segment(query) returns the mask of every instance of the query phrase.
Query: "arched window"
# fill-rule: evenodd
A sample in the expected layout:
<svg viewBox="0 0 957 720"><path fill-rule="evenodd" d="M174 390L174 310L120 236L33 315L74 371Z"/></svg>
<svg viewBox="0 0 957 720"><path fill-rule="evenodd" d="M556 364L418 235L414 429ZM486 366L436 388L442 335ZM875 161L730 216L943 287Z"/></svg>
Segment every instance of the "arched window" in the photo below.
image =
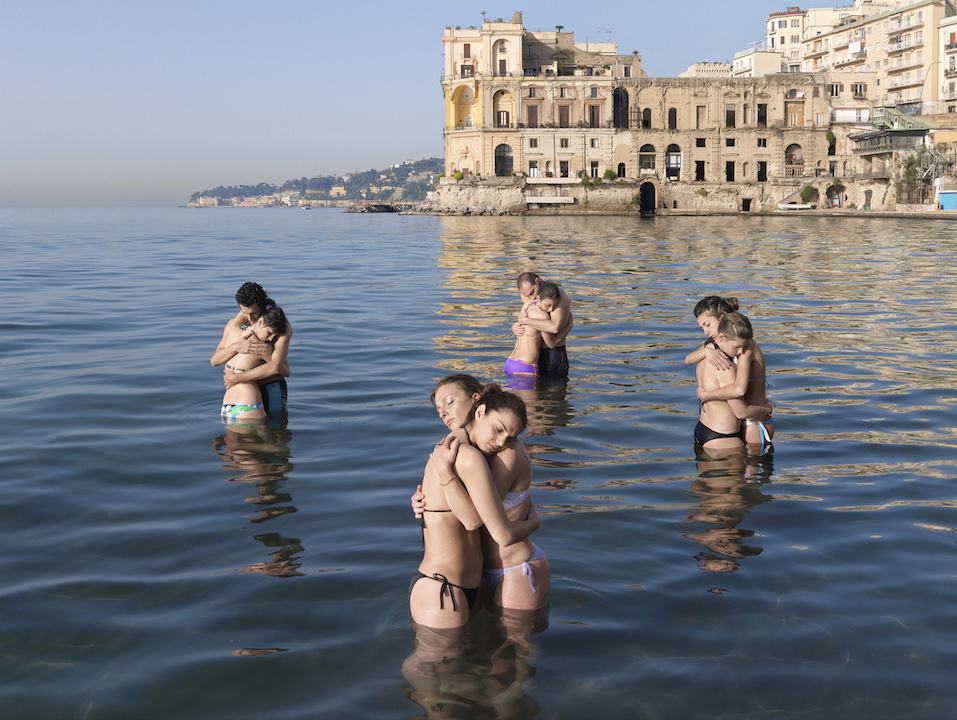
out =
<svg viewBox="0 0 957 720"><path fill-rule="evenodd" d="M654 170L656 166L656 152L654 146L649 144L645 144L640 148L639 157L639 166L641 170Z"/></svg>
<svg viewBox="0 0 957 720"><path fill-rule="evenodd" d="M495 176L508 176L512 174L513 168L513 151L510 145L502 144L495 147Z"/></svg>
<svg viewBox="0 0 957 720"><path fill-rule="evenodd" d="M682 163L682 157L680 147L676 144L670 144L666 151L666 177L672 180L676 181L680 180L680 175Z"/></svg>
<svg viewBox="0 0 957 720"><path fill-rule="evenodd" d="M642 116L642 129L651 129L651 108L646 108L642 110L641 118Z"/></svg>
<svg viewBox="0 0 957 720"><path fill-rule="evenodd" d="M625 163L619 163L617 167L617 178L626 178L626 167Z"/></svg>

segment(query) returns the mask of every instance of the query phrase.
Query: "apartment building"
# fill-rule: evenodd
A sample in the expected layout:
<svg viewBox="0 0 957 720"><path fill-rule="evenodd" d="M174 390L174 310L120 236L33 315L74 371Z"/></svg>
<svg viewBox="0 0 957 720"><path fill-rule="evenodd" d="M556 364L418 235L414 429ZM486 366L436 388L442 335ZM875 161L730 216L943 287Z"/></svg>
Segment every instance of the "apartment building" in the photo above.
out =
<svg viewBox="0 0 957 720"><path fill-rule="evenodd" d="M939 93L940 107L937 112L957 113L957 16L952 16L941 21L939 25L939 35L938 40L939 56L938 60L941 71L941 76Z"/></svg>
<svg viewBox="0 0 957 720"><path fill-rule="evenodd" d="M804 40L803 71L813 73L824 72L859 73L873 76L873 82L847 83L831 97L840 97L844 93L864 96L877 105L896 106L906 111L920 112L926 103L935 103L939 98L941 67L941 40L940 23L955 14L953 4L948 0L927 0L864 17L849 16L828 31Z"/></svg>
<svg viewBox="0 0 957 720"><path fill-rule="evenodd" d="M789 72L800 72L804 37L807 26L807 12L795 6L791 6L784 11L771 14L767 21L765 48L768 52L776 52L782 56L785 66Z"/></svg>

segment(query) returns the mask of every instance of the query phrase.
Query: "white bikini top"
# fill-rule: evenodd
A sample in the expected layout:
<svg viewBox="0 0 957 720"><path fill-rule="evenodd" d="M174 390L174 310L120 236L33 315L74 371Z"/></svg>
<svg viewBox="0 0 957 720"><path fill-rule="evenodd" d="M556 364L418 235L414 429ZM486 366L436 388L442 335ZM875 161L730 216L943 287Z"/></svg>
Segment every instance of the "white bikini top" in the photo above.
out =
<svg viewBox="0 0 957 720"><path fill-rule="evenodd" d="M504 508L507 510L520 504L530 496L530 488L527 489L519 492L508 492L503 499Z"/></svg>
<svg viewBox="0 0 957 720"><path fill-rule="evenodd" d="M507 510L520 504L530 497L530 488L525 490L517 492L510 492L505 495L503 499L504 508ZM524 452L531 472L531 460L527 451L522 443L513 443Z"/></svg>

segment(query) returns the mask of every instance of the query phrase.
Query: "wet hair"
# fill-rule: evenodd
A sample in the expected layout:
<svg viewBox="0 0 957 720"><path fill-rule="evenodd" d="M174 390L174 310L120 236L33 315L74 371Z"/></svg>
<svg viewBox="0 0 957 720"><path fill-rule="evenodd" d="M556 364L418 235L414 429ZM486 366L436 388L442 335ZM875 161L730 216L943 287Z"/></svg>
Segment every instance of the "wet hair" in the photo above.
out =
<svg viewBox="0 0 957 720"><path fill-rule="evenodd" d="M496 383L490 383L484 387L481 397L475 405L485 405L486 412L495 411L508 411L516 415L521 425L519 432L523 431L527 425L527 413L524 401L516 394L503 388ZM474 409L468 420L469 423L474 419Z"/></svg>
<svg viewBox="0 0 957 720"><path fill-rule="evenodd" d="M747 317L742 314L735 312L731 312L722 316L718 324L717 333L724 335L727 339L734 339L753 340L753 332L751 324Z"/></svg>
<svg viewBox="0 0 957 720"><path fill-rule="evenodd" d="M727 298L723 298L716 296L707 296L701 300L695 305L694 314L696 318L703 314L710 314L719 319L726 313L735 312L738 310L739 306L737 298L731 297Z"/></svg>
<svg viewBox="0 0 957 720"><path fill-rule="evenodd" d="M465 374L453 374L440 379L431 392L430 397L430 401L434 404L436 395L440 387L447 384L455 384L461 389L470 397L474 394L481 394L483 390L483 386L481 382L473 376Z"/></svg>
<svg viewBox="0 0 957 720"><path fill-rule="evenodd" d="M263 312L261 316L264 326L274 329L280 335L284 335L287 328L287 323L285 315L281 308L273 304L269 304Z"/></svg>
<svg viewBox="0 0 957 720"><path fill-rule="evenodd" d="M544 282L541 286L539 293L539 299L551 299L557 302L560 298L560 290L556 283L550 282Z"/></svg>
<svg viewBox="0 0 957 720"><path fill-rule="evenodd" d="M538 274L531 272L524 272L518 276L517 283L517 288L520 290L523 285L526 284L534 285L536 284L541 285L542 283L541 279Z"/></svg>
<svg viewBox="0 0 957 720"><path fill-rule="evenodd" d="M257 306L263 311L267 305L275 305L275 303L269 298L264 290L259 284L252 282L245 282L235 294L235 299L238 305L248 307Z"/></svg>

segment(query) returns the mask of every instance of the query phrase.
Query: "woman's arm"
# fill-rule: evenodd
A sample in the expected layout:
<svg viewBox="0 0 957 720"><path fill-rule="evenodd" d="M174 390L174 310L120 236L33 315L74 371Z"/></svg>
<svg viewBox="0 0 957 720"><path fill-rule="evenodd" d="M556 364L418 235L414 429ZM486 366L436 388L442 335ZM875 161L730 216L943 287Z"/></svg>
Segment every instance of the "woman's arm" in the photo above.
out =
<svg viewBox="0 0 957 720"><path fill-rule="evenodd" d="M714 390L708 391L699 389L698 396L703 403L711 400L731 400L737 398L743 398L747 392L750 381L750 369L754 351L749 349L739 356L735 376L734 382Z"/></svg>
<svg viewBox="0 0 957 720"><path fill-rule="evenodd" d="M285 334L276 339L271 354L267 355L254 352L264 359L264 363L243 373L241 378L241 382L253 382L279 375L285 377L290 375L287 357L292 331L290 326Z"/></svg>
<svg viewBox="0 0 957 720"><path fill-rule="evenodd" d="M483 524L482 520L465 488L461 482L456 481L457 475L454 465L458 452L460 441L451 434L435 447L431 456L432 464L444 492L445 499L453 513L466 529L470 531L480 528Z"/></svg>
<svg viewBox="0 0 957 720"><path fill-rule="evenodd" d="M712 345L707 344L689 353L684 360L684 364L696 364L703 359L708 359L709 363L718 370L726 370L731 368L733 364L725 354Z"/></svg>
<svg viewBox="0 0 957 720"><path fill-rule="evenodd" d="M476 449L469 447L461 447L455 462L456 475L445 489L447 499L449 487L459 483L463 485L488 532L496 543L503 546L511 545L524 539L539 527L540 521L536 513L532 513L529 519L514 522L509 520L506 514L500 497L493 483L488 465L483 455Z"/></svg>

